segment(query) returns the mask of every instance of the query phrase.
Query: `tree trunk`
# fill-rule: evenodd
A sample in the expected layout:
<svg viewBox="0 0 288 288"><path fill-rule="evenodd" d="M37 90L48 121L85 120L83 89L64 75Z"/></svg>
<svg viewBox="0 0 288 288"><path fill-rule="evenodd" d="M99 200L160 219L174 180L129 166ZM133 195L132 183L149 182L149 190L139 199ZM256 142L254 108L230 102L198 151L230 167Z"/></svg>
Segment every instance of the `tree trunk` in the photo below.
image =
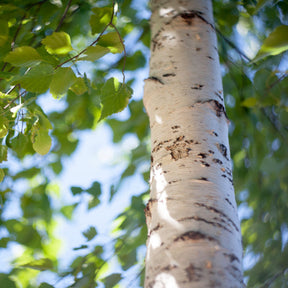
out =
<svg viewBox="0 0 288 288"><path fill-rule="evenodd" d="M151 196L146 208L146 216L148 228L145 287L182 287L243 287L242 276L242 252L240 228L234 193L228 137L228 120L225 111L215 29L213 21L212 4L210 0L152 0L151 30L152 34L150 68L150 76L145 82L144 103L150 120L152 149L151 164Z"/></svg>

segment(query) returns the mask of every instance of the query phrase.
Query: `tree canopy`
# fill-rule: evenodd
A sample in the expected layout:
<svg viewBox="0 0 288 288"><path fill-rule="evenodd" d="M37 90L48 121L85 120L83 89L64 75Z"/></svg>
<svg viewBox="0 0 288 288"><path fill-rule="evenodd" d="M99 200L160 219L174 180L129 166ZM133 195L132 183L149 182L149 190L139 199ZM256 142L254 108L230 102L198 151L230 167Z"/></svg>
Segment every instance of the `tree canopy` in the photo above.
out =
<svg viewBox="0 0 288 288"><path fill-rule="evenodd" d="M3 287L115 287L123 285L124 278L129 274L128 286L143 285L143 250L147 234L144 211L148 193L148 184L142 191L134 191L130 205L114 219L113 242L105 244L98 239L97 227L92 226L83 231L74 231L85 236L84 244L71 251L74 260L65 269L60 265L58 257L60 246L55 231L59 217L71 221L83 198L86 202L87 210L97 209L108 192L111 205L123 186L136 176L147 183L149 176L149 123L142 104L141 95L133 94L133 89L139 91L138 71L148 66L150 40L149 29L149 1L37 0L2 0L0 6L0 142L1 217L0 248L10 250L16 243L23 253L14 258L9 271L0 271L0 282ZM234 1L214 0L213 4L218 40L218 49L222 66L224 90L227 112L230 122L230 143L233 162L235 187L243 234L245 276L248 287L288 287L287 265L288 251L288 220L286 216L288 197L287 151L288 129L287 79L288 19L288 1L257 0ZM71 194L75 200L70 203L58 203L62 185L57 181L65 169L64 162L75 154L81 142L81 132L98 129L99 123L112 130L115 146L123 144L128 134L137 140L137 147L126 153L119 170L119 176L104 187L103 181L96 176L90 187L70 186ZM48 109L51 97L59 99ZM117 258L117 269L113 270ZM43 280L51 277L54 281Z"/></svg>

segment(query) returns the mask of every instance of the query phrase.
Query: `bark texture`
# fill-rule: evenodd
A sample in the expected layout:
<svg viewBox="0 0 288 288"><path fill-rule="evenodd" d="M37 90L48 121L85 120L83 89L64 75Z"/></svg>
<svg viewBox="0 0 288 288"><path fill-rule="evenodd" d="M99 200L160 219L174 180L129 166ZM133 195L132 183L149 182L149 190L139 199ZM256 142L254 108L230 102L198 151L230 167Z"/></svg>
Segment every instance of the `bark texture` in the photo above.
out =
<svg viewBox="0 0 288 288"><path fill-rule="evenodd" d="M151 167L151 196L146 208L146 216L148 228L145 287L169 288L184 287L243 287L242 276L242 250L240 230L234 193L228 137L228 122L224 104L220 66L218 56L216 35L213 22L212 4L210 0L152 0L152 9L151 28L152 34L150 68L150 77L145 81L144 102L150 120L152 148Z"/></svg>

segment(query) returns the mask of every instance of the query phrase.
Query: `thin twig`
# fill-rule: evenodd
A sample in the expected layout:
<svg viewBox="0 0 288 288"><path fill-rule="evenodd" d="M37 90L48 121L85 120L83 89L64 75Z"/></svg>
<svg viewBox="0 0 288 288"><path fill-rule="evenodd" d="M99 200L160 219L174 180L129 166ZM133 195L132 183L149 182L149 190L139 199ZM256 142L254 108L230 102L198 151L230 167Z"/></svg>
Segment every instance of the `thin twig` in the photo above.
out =
<svg viewBox="0 0 288 288"><path fill-rule="evenodd" d="M249 62L251 62L251 59L242 52L232 41L225 36L224 36L220 30L215 27L215 31L230 45L233 49L237 51L238 54Z"/></svg>
<svg viewBox="0 0 288 288"><path fill-rule="evenodd" d="M114 24L112 24L110 25L114 28L118 35L120 41L123 48L124 55L123 60L122 74L123 78L123 85L125 82L125 74L124 72L126 63L126 59L127 55L125 46L122 38L118 30Z"/></svg>
<svg viewBox="0 0 288 288"><path fill-rule="evenodd" d="M56 33L60 28L62 25L64 20L67 15L67 13L71 5L72 0L69 0L64 12L56 29L55 30Z"/></svg>
<svg viewBox="0 0 288 288"><path fill-rule="evenodd" d="M105 27L103 30L98 36L95 41L92 42L89 46L89 47L94 45L98 42L101 37L112 23L114 15L114 1L113 4L113 10L110 21L109 22ZM63 62L59 64L55 67L55 70L62 66L63 65L78 58L81 55L87 51L87 48L85 48L76 55Z"/></svg>

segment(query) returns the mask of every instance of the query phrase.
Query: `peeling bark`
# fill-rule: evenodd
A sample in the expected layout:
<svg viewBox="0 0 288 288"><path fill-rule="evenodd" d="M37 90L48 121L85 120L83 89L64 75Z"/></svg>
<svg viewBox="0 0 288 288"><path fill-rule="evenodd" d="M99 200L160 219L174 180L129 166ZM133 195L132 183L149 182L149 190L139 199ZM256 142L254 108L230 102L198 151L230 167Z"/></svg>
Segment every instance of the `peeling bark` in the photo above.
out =
<svg viewBox="0 0 288 288"><path fill-rule="evenodd" d="M152 34L150 68L150 77L145 81L144 102L150 120L152 151L151 160L150 199L145 210L148 231L145 287L184 287L243 287L242 276L242 251L240 229L234 193L231 162L228 139L228 129L229 121L226 115L215 31L214 27L211 1L181 0L152 0L151 30Z"/></svg>

